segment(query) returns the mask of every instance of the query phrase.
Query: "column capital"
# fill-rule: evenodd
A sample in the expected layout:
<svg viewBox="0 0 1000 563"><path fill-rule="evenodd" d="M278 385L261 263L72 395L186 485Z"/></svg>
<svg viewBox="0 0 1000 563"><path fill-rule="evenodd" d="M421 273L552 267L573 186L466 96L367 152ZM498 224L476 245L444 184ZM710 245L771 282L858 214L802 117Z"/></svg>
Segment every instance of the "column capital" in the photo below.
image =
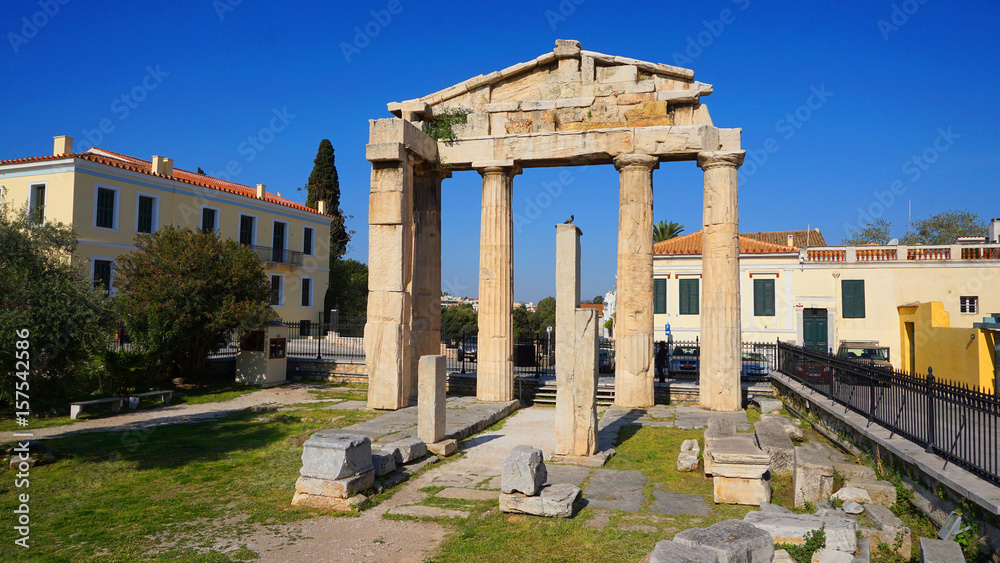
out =
<svg viewBox="0 0 1000 563"><path fill-rule="evenodd" d="M643 154L622 154L613 158L615 168L620 171L626 168L636 167L640 167L652 170L658 168L659 164L659 160L657 157Z"/></svg>
<svg viewBox="0 0 1000 563"><path fill-rule="evenodd" d="M439 181L452 177L452 172L449 170L433 163L425 161L419 161L415 167L415 172L417 176L429 178Z"/></svg>
<svg viewBox="0 0 1000 563"><path fill-rule="evenodd" d="M742 165L745 155L745 150L731 151L699 152L697 156L697 165L704 170L708 170L719 166L723 166L737 168Z"/></svg>
<svg viewBox="0 0 1000 563"><path fill-rule="evenodd" d="M482 176L493 175L504 175L508 177L512 177L521 173L522 169L514 160L495 160L493 161L476 161L472 162L472 168L478 171Z"/></svg>

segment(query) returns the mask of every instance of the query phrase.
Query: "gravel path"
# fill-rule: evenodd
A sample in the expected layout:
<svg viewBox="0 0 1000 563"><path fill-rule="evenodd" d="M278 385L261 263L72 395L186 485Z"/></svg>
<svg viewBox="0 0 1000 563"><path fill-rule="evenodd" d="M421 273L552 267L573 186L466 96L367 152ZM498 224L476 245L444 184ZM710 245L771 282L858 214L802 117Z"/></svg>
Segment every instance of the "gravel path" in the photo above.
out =
<svg viewBox="0 0 1000 563"><path fill-rule="evenodd" d="M428 496L419 489L433 485L473 487L500 474L503 463L510 449L519 444L528 444L542 449L546 458L550 458L554 444L554 408L533 407L520 410L508 418L501 430L484 432L467 441L463 457L456 461L428 470L415 479L404 483L399 491L389 500L355 518L337 517L319 517L285 526L276 531L259 529L247 542L247 547L260 554L262 563L332 561L387 561L400 562L423 561L434 553L446 537L448 530L437 523L383 519L386 513L396 507L418 503ZM306 538L289 545L288 536Z"/></svg>
<svg viewBox="0 0 1000 563"><path fill-rule="evenodd" d="M315 399L309 390L330 390L330 387L296 383L257 391L223 402L190 405L178 404L126 412L126 406L120 414L85 420L68 425L37 429L26 428L23 432L31 432L35 439L60 437L80 432L105 432L134 430L156 426L183 423L219 417L254 406L268 404L284 405L297 403L328 402ZM12 431L0 432L0 442L10 442L15 440Z"/></svg>

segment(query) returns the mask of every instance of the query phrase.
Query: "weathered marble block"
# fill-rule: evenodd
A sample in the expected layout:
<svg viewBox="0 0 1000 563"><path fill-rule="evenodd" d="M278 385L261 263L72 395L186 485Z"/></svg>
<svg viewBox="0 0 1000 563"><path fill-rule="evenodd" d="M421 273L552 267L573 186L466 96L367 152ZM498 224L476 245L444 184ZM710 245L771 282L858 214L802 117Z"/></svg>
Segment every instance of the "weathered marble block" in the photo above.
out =
<svg viewBox="0 0 1000 563"><path fill-rule="evenodd" d="M395 458L394 454L378 451L372 452L372 463L375 476L381 476L389 474L396 469Z"/></svg>
<svg viewBox="0 0 1000 563"><path fill-rule="evenodd" d="M714 484L714 499L716 503L755 505L770 501L771 495L769 465L770 458L767 453L762 451L750 439L738 437L734 438L717 438L713 440L712 460L712 472Z"/></svg>
<svg viewBox="0 0 1000 563"><path fill-rule="evenodd" d="M369 438L365 436L337 433L325 434L321 432L314 435L304 443L300 473L303 477L331 480L344 479L373 470L371 455L371 443Z"/></svg>
<svg viewBox="0 0 1000 563"><path fill-rule="evenodd" d="M794 466L795 446L781 425L776 423L760 421L754 424L755 435L759 446L762 450L768 453L770 460L770 466L773 472L781 474L792 473Z"/></svg>
<svg viewBox="0 0 1000 563"><path fill-rule="evenodd" d="M699 463L699 456L700 448L697 440L693 439L689 439L684 441L681 446L681 450L677 459L677 470L684 472L696 471Z"/></svg>
<svg viewBox="0 0 1000 563"><path fill-rule="evenodd" d="M771 536L765 531L740 520L726 520L705 528L689 529L676 534L673 541L682 545L704 548L714 553L718 563L771 563L774 553L774 546Z"/></svg>
<svg viewBox="0 0 1000 563"><path fill-rule="evenodd" d="M529 445L520 445L514 447L509 454L504 463L501 476L501 493L508 494L519 492L528 496L536 496L547 479L547 473L544 462L542 451Z"/></svg>
<svg viewBox="0 0 1000 563"><path fill-rule="evenodd" d="M426 456L428 451L425 443L418 438L406 438L386 445L383 449L394 453L396 457L396 466L410 463Z"/></svg>
<svg viewBox="0 0 1000 563"><path fill-rule="evenodd" d="M508 513L521 513L547 517L559 517L570 518L574 513L582 493L581 489L568 483L549 485L541 489L538 495L530 496L519 493L501 493L499 499L500 511Z"/></svg>
<svg viewBox="0 0 1000 563"><path fill-rule="evenodd" d="M890 482L878 480L860 479L848 479L843 486L861 489L867 492L871 498L871 502L887 507L891 507L897 501L897 492L895 486Z"/></svg>
<svg viewBox="0 0 1000 563"><path fill-rule="evenodd" d="M688 546L668 540L657 542L653 551L649 556L648 563L704 563L717 561L716 554L711 550L701 547Z"/></svg>
<svg viewBox="0 0 1000 563"><path fill-rule="evenodd" d="M853 553L857 548L857 525L855 520L844 513L819 515L811 514L790 514L771 512L753 511L744 516L744 521L766 531L776 544L786 543L802 545L805 534L823 528L826 535L826 546L842 551Z"/></svg>
<svg viewBox="0 0 1000 563"><path fill-rule="evenodd" d="M418 372L418 438L428 444L444 440L446 429L446 358L442 354L432 356L424 356L419 359Z"/></svg>
<svg viewBox="0 0 1000 563"><path fill-rule="evenodd" d="M801 447L797 447L795 451L794 488L794 505L799 508L804 507L806 502L815 505L827 500L832 492L834 469L828 456L823 450Z"/></svg>

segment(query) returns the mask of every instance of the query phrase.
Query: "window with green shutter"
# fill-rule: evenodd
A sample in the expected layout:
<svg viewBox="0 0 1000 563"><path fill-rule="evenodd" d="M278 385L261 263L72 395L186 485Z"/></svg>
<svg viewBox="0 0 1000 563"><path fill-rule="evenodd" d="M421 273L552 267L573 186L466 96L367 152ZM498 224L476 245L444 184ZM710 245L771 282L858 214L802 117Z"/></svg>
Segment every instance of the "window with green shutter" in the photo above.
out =
<svg viewBox="0 0 1000 563"><path fill-rule="evenodd" d="M754 291L754 316L775 316L775 279L754 279L753 289Z"/></svg>
<svg viewBox="0 0 1000 563"><path fill-rule="evenodd" d="M115 228L114 216L116 191L110 189L98 188L97 193L95 226L99 227L112 229Z"/></svg>
<svg viewBox="0 0 1000 563"><path fill-rule="evenodd" d="M864 280L842 280L843 318L865 318L865 305Z"/></svg>
<svg viewBox="0 0 1000 563"><path fill-rule="evenodd" d="M679 279L679 314L684 315L699 315L699 279Z"/></svg>
<svg viewBox="0 0 1000 563"><path fill-rule="evenodd" d="M666 279L654 279L654 314L664 314L667 312L666 307Z"/></svg>
<svg viewBox="0 0 1000 563"><path fill-rule="evenodd" d="M154 221L154 198L145 196L138 196L138 203L137 232L147 234L152 233Z"/></svg>

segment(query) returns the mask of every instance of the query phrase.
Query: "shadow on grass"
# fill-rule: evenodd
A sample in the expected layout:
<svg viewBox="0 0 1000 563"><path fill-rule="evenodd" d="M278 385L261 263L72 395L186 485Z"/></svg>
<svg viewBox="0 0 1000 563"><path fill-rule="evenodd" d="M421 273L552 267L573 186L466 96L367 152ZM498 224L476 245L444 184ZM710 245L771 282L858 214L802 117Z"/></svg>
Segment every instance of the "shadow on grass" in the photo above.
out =
<svg viewBox="0 0 1000 563"><path fill-rule="evenodd" d="M59 452L61 458L74 458L84 462L123 461L135 463L137 470L175 468L194 463L217 461L233 453L250 451L268 446L287 437L287 429L282 425L258 422L259 413L237 412L220 418L206 421L114 432L77 432L68 436L47 440L46 443Z"/></svg>

